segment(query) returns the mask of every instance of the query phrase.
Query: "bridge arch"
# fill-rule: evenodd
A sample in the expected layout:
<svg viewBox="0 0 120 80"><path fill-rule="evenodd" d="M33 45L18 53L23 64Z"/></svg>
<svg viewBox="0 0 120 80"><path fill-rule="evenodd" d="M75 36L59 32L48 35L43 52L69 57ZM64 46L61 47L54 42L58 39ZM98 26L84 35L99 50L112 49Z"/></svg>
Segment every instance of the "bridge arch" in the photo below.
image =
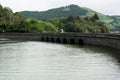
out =
<svg viewBox="0 0 120 80"><path fill-rule="evenodd" d="M41 41L44 41L45 40L44 37L41 37Z"/></svg>
<svg viewBox="0 0 120 80"><path fill-rule="evenodd" d="M73 38L70 39L70 44L75 44L75 39Z"/></svg>
<svg viewBox="0 0 120 80"><path fill-rule="evenodd" d="M63 38L62 42L64 43L68 43L67 39L65 38Z"/></svg>
<svg viewBox="0 0 120 80"><path fill-rule="evenodd" d="M46 37L46 41L49 41L49 39L50 38Z"/></svg>
<svg viewBox="0 0 120 80"><path fill-rule="evenodd" d="M60 38L56 38L56 42L58 43L62 43L61 42Z"/></svg>
<svg viewBox="0 0 120 80"><path fill-rule="evenodd" d="M80 45L84 45L84 43L83 39L79 39L79 43Z"/></svg>
<svg viewBox="0 0 120 80"><path fill-rule="evenodd" d="M53 42L55 42L54 38L52 37L50 41Z"/></svg>

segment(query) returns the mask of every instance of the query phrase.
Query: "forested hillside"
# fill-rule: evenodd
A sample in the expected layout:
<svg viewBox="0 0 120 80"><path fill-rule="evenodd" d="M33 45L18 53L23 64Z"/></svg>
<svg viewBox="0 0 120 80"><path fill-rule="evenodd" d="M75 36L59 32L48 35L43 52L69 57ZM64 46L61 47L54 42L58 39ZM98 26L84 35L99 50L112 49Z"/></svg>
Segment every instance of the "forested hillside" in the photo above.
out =
<svg viewBox="0 0 120 80"><path fill-rule="evenodd" d="M116 19L116 16L110 16L102 14L88 8L82 7L80 7L76 5L69 5L69 6L57 8L48 10L49 11L44 11L40 12L36 11L23 11L19 13L26 17L31 18L35 18L39 20L47 19L54 18L58 18L71 16L76 17L76 16L85 17L86 16L91 17L96 13L101 21L107 23L105 24L109 26L108 27L112 30L120 30L120 21L117 17Z"/></svg>
<svg viewBox="0 0 120 80"><path fill-rule="evenodd" d="M109 17L99 13L90 9L84 7L80 7L76 5L69 5L69 6L57 8L51 9L47 11L40 11L42 12L34 11L23 11L19 13L26 17L31 18L35 18L40 20L45 19L54 18L58 18L72 16L74 17L79 16L87 16L91 17L92 16L96 13L97 13L100 19L103 20L109 19Z"/></svg>
<svg viewBox="0 0 120 80"><path fill-rule="evenodd" d="M70 16L66 18L59 18L61 19L56 18L45 20L52 23L60 29L62 29L66 32L73 32L88 33L108 33L109 31L109 30L105 23L100 21L98 16L97 15L96 13L94 16L90 17L85 17L83 18L78 16L76 17Z"/></svg>
<svg viewBox="0 0 120 80"><path fill-rule="evenodd" d="M113 20L113 21L109 23L114 26L113 30L118 31L120 31L120 16L110 16Z"/></svg>
<svg viewBox="0 0 120 80"><path fill-rule="evenodd" d="M23 22L24 22L25 18L18 13L13 13L11 9L7 7L3 8L1 4L0 7L0 32L6 32L7 31L8 32L15 31L13 32L20 31L20 32L23 31L23 28L21 27ZM17 27L16 28L16 26L17 26Z"/></svg>
<svg viewBox="0 0 120 80"><path fill-rule="evenodd" d="M6 7L2 7L2 5L0 5L0 32L20 32L24 33L22 32L31 33L52 33L59 32L60 29L63 29L65 33L66 32L71 32L88 33L108 33L109 31L109 30L105 23L101 22L97 14L94 14L94 15L90 17L86 16L82 17L78 16L74 17L76 16L71 16L59 18L52 18L44 20L39 20L31 18L26 18L21 15L20 14L16 12L17 13L13 13L11 9ZM70 10L66 8L64 11L68 11ZM84 11L80 14L82 15L86 12ZM75 15L77 15L76 13Z"/></svg>
<svg viewBox="0 0 120 80"><path fill-rule="evenodd" d="M37 11L33 12L35 11L24 11L19 13L22 14L22 15L27 17L30 18L35 18L40 20L44 19L55 18L67 17L72 15L73 17L78 16L83 16L87 14L85 13L89 12L85 9L78 7L80 6L74 5L69 5L71 6L62 7L48 10L48 11L39 12Z"/></svg>
<svg viewBox="0 0 120 80"><path fill-rule="evenodd" d="M23 16L16 12L17 13L13 13L11 9L7 7L4 8L4 6L3 8L1 4L0 7L0 32L56 32L56 27L52 24L48 22L40 21L39 21L35 19L31 19L23 17Z"/></svg>

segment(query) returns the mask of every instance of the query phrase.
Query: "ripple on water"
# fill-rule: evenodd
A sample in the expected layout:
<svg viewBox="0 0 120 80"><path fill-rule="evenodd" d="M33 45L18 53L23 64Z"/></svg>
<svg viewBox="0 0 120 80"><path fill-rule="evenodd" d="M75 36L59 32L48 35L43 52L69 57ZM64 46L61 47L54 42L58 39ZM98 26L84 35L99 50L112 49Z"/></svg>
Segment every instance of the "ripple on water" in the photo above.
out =
<svg viewBox="0 0 120 80"><path fill-rule="evenodd" d="M0 80L120 80L120 70L119 59L118 55L113 52L107 51L103 49L99 48L83 46L85 47L83 47L76 45L68 45L51 43L39 42L31 42L33 41L25 42L9 42L9 41L2 44L0 42Z"/></svg>

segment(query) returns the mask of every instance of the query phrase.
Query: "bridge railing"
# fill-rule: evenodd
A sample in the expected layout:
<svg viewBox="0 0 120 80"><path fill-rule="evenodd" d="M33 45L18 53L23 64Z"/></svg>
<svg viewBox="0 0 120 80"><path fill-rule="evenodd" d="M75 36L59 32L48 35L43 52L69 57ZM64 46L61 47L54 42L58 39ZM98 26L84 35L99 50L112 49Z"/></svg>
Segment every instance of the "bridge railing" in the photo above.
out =
<svg viewBox="0 0 120 80"><path fill-rule="evenodd" d="M97 33L86 34L82 33L0 33L0 36L59 36L72 37L97 37L106 38L110 38L119 39L120 41L120 34L113 34L103 33L105 34Z"/></svg>

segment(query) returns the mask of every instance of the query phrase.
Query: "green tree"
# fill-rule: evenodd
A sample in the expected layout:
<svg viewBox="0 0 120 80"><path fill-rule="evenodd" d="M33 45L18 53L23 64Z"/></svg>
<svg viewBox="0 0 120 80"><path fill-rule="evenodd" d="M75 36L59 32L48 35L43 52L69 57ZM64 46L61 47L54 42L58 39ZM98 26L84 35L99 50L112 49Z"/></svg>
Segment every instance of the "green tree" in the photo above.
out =
<svg viewBox="0 0 120 80"><path fill-rule="evenodd" d="M94 21L99 20L99 18L96 12L93 16L92 18L91 16L91 20Z"/></svg>

